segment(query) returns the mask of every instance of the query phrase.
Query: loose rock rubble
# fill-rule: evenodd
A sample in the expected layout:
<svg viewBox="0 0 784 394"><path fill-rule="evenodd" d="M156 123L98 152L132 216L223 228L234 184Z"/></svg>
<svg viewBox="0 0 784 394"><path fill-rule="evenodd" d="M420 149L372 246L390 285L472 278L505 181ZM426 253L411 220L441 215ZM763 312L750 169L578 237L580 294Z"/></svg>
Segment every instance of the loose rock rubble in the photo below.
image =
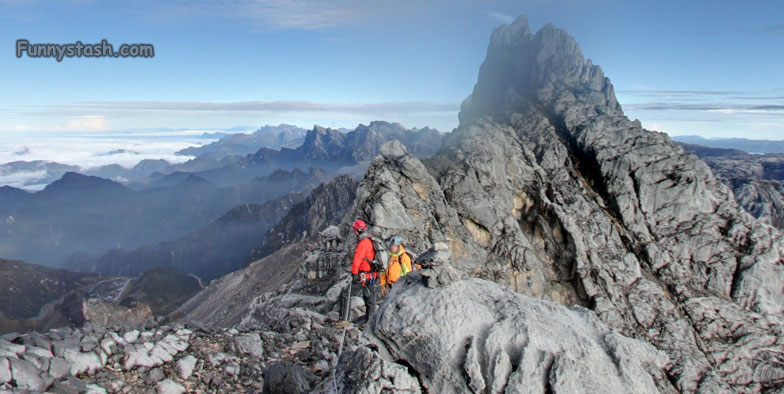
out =
<svg viewBox="0 0 784 394"><path fill-rule="evenodd" d="M326 318L322 316L293 314L287 317L287 324L278 326L279 330L245 331L234 329L206 330L186 327L180 324L156 326L150 324L145 328L125 330L88 325L81 329L57 329L45 333L9 334L0 339L0 390L48 392L169 393L208 393L263 392L266 379L282 387L304 387L300 392L308 392L313 383L325 377L337 362L336 347L340 330L326 326Z"/></svg>

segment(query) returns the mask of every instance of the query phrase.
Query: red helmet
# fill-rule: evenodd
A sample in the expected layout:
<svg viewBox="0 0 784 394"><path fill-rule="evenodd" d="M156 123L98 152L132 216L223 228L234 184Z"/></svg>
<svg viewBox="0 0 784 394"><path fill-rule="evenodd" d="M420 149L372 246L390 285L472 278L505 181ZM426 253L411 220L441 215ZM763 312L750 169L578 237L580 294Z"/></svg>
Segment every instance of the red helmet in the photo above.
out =
<svg viewBox="0 0 784 394"><path fill-rule="evenodd" d="M357 219L354 223L352 227L355 231L361 233L366 231L367 230L367 226L365 222L360 219Z"/></svg>

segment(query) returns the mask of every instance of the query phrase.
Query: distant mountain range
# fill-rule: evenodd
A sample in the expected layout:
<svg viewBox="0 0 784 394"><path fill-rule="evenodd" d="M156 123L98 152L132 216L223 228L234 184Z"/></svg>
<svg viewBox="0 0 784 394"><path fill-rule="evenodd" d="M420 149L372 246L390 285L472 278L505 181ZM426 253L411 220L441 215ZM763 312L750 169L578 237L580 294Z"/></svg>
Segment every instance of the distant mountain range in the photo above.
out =
<svg viewBox="0 0 784 394"><path fill-rule="evenodd" d="M671 136L674 141L708 147L728 149L741 150L750 153L784 153L784 140L759 140L740 138L705 138L698 136Z"/></svg>
<svg viewBox="0 0 784 394"><path fill-rule="evenodd" d="M166 267L184 274L193 274L206 281L210 280L243 267L249 263L253 247L263 240L266 232L286 215L293 204L302 200L306 194L299 192L292 192L283 197L260 204L244 204L236 206L223 216L211 223L176 239L143 246L133 250L113 249L98 257L94 257L86 253L77 253L68 258L64 267L77 271L92 272L110 275L137 276L157 267Z"/></svg>
<svg viewBox="0 0 784 394"><path fill-rule="evenodd" d="M209 170L198 172L198 175L218 185L225 185L237 183L268 174L272 169L315 166L324 168L336 173L347 173L361 175L371 159L378 154L380 145L391 140L399 140L416 155L422 157L430 156L440 148L442 136L437 130L428 128L418 129L407 129L399 124L380 121L375 121L367 125L360 125L350 132L317 126L308 132L302 145L294 149L286 148L276 149L262 148L253 154L237 159L230 156L221 159L227 165Z"/></svg>
<svg viewBox="0 0 784 394"><path fill-rule="evenodd" d="M313 166L329 169L337 173L350 173L357 176L363 173L369 161L378 154L378 147L386 141L398 139L414 154L421 157L430 156L440 148L442 136L438 131L430 128L408 129L399 124L380 121L375 121L367 125L360 125L354 130L324 128L317 126L308 131L290 125L266 126L251 134L224 134L219 141L202 146L180 150L179 154L197 156L183 163L171 163L165 160L143 160L131 168L113 164L87 169L50 162L17 162L0 165L0 185L4 185L37 190L61 177L67 172L78 172L115 181L135 190L168 186L181 182L191 174L197 175L218 187L232 187L270 174L277 169L307 168Z"/></svg>
<svg viewBox="0 0 784 394"><path fill-rule="evenodd" d="M42 187L60 178L67 172L79 171L79 167L59 163L43 161L17 161L0 164L0 186L5 185L16 187Z"/></svg>
<svg viewBox="0 0 784 394"><path fill-rule="evenodd" d="M253 251L253 259L263 258L271 254L289 244L300 241L323 230L329 225L339 222L350 210L356 197L356 190L359 182L348 176L344 175L335 178L330 183L326 183L313 190L309 196L303 201L294 205L282 219L272 228L268 231L263 240Z"/></svg>
<svg viewBox="0 0 784 394"><path fill-rule="evenodd" d="M249 134L241 133L225 135L217 141L206 145L195 147L191 147L178 151L177 154L182 155L199 157L210 156L219 159L228 156L243 156L254 153L263 147L271 149L290 148L295 148L301 145L304 141L307 130L291 125L281 124L277 126L266 125L260 128L253 133Z"/></svg>
<svg viewBox="0 0 784 394"><path fill-rule="evenodd" d="M254 179L246 183L230 187L217 187L199 176L191 174L168 186L135 191L119 183L101 178L69 172L40 192L32 193L9 187L0 187L0 256L53 266L60 265L69 255L81 251L96 255L115 248L131 249L176 238L208 224L234 207L243 204L260 204L295 191L306 192L333 176L321 170L313 168L306 172L296 169L290 171L278 170L265 177Z"/></svg>

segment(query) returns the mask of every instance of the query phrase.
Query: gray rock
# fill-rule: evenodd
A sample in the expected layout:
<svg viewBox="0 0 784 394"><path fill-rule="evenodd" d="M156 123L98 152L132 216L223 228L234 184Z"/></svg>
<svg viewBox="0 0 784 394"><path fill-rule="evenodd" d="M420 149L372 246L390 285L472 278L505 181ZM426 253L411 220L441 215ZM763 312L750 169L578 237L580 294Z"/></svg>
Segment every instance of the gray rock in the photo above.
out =
<svg viewBox="0 0 784 394"><path fill-rule="evenodd" d="M71 376L67 376L66 378L61 379L54 382L49 389L50 392L61 394L81 394L89 390L88 385L78 379Z"/></svg>
<svg viewBox="0 0 784 394"><path fill-rule="evenodd" d="M49 359L54 357L54 356L50 350L42 348L35 346L33 346L26 349L26 353L34 355L41 358Z"/></svg>
<svg viewBox="0 0 784 394"><path fill-rule="evenodd" d="M19 359L10 359L11 372L17 389L21 390L42 391L46 388L43 381L39 376L40 372L33 364L27 361Z"/></svg>
<svg viewBox="0 0 784 394"><path fill-rule="evenodd" d="M240 365L234 362L230 362L225 366L224 371L224 372L230 376L234 376L239 374L241 369Z"/></svg>
<svg viewBox="0 0 784 394"><path fill-rule="evenodd" d="M258 333L247 333L235 337L235 345L238 352L251 355L258 358L263 357L264 353L263 348L263 342L260 337Z"/></svg>
<svg viewBox="0 0 784 394"><path fill-rule="evenodd" d="M127 343L133 343L138 339L140 335L139 331L134 329L123 334L123 340Z"/></svg>
<svg viewBox="0 0 784 394"><path fill-rule="evenodd" d="M0 385L11 381L12 377L10 368L10 364L7 358L3 357L0 357Z"/></svg>
<svg viewBox="0 0 784 394"><path fill-rule="evenodd" d="M71 364L63 358L57 357L51 360L48 371L49 375L56 379L61 378L70 374L71 368Z"/></svg>
<svg viewBox="0 0 784 394"><path fill-rule="evenodd" d="M191 355L187 355L181 359L177 363L177 369L180 377L184 380L189 379L193 373L195 367L198 360L197 358Z"/></svg>
<svg viewBox="0 0 784 394"><path fill-rule="evenodd" d="M24 345L20 345L6 341L7 340L0 340L0 357L5 357L16 358L22 353L27 349Z"/></svg>
<svg viewBox="0 0 784 394"><path fill-rule="evenodd" d="M645 342L624 337L600 321L593 312L580 307L568 308L552 302L533 299L504 289L495 283L478 279L468 279L430 290L408 276L403 285L390 295L371 323L370 341L381 346L380 357L388 364L399 363L410 367L405 387L415 387L418 380L428 392L511 392L561 392L650 393L665 389L674 392L666 380L667 356ZM389 379L382 374L367 377L361 384L348 392ZM346 357L341 364L362 365L355 357L366 360L368 356L360 353Z"/></svg>
<svg viewBox="0 0 784 394"><path fill-rule="evenodd" d="M705 161L719 179L732 189L739 204L748 212L762 221L784 230L784 154L750 154L740 151L728 149L707 148L695 145L681 144L685 151L696 154Z"/></svg>
<svg viewBox="0 0 784 394"><path fill-rule="evenodd" d="M85 373L91 374L104 366L100 358L95 352L81 352L69 349L64 352L64 358L70 365L70 374L76 376Z"/></svg>
<svg viewBox="0 0 784 394"><path fill-rule="evenodd" d="M86 387L86 391L82 394L105 394L107 393L106 389L98 385L94 384L87 384Z"/></svg>
<svg viewBox="0 0 784 394"><path fill-rule="evenodd" d="M147 376L147 381L152 383L154 384L164 379L165 375L162 369L160 368L153 368L147 373L146 378Z"/></svg>
<svg viewBox="0 0 784 394"><path fill-rule="evenodd" d="M315 379L311 372L298 365L288 361L278 361L273 363L264 370L264 385L263 394L297 394L309 392Z"/></svg>
<svg viewBox="0 0 784 394"><path fill-rule="evenodd" d="M394 158L398 158L403 156L408 153L408 152L405 146L397 140L393 140L385 143L381 145L380 150L380 154L384 156Z"/></svg>
<svg viewBox="0 0 784 394"><path fill-rule="evenodd" d="M533 35L524 18L495 30L474 91L462 104L459 127L446 137L442 151L424 163L407 154L376 157L359 188L354 217L367 219L384 236L399 234L408 240L407 249L421 252L437 242L447 243L451 252L450 265L460 273L492 280L531 297L591 307L604 323L626 335L644 339L669 356L674 364L667 376L678 391L756 391L779 386L784 367L756 355L775 353L784 301L782 252L784 248L781 233L746 214L727 189L698 158L685 153L664 134L647 131L624 116L611 84L598 67L584 59L573 37L549 24Z"/></svg>
<svg viewBox="0 0 784 394"><path fill-rule="evenodd" d="M158 394L181 394L186 391L184 387L170 379L165 379L157 383L156 388Z"/></svg>

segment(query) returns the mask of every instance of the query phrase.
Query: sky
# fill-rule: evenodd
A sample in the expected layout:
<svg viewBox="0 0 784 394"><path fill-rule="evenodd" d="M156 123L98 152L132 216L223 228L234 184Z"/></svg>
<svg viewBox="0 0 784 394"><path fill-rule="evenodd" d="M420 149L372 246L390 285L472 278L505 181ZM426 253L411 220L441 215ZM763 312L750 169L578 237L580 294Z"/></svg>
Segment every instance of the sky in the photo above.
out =
<svg viewBox="0 0 784 394"><path fill-rule="evenodd" d="M6 151L25 159L56 150L63 138L92 138L116 140L133 136L136 145L155 137L191 139L204 131L254 129L265 124L292 123L309 129L314 124L332 127L351 127L377 119L399 122L409 127L433 127L446 132L457 126L458 105L471 92L493 28L525 13L535 31L549 21L575 36L585 56L604 68L628 117L640 119L645 127L677 135L784 139L784 3L778 1L707 1L521 0L383 1L361 0L230 0L196 1L0 0L0 139L6 140ZM96 43L104 39L116 47L124 43L154 44L154 58L33 58L16 56L16 39L39 43ZM47 145L36 152L31 145Z"/></svg>

